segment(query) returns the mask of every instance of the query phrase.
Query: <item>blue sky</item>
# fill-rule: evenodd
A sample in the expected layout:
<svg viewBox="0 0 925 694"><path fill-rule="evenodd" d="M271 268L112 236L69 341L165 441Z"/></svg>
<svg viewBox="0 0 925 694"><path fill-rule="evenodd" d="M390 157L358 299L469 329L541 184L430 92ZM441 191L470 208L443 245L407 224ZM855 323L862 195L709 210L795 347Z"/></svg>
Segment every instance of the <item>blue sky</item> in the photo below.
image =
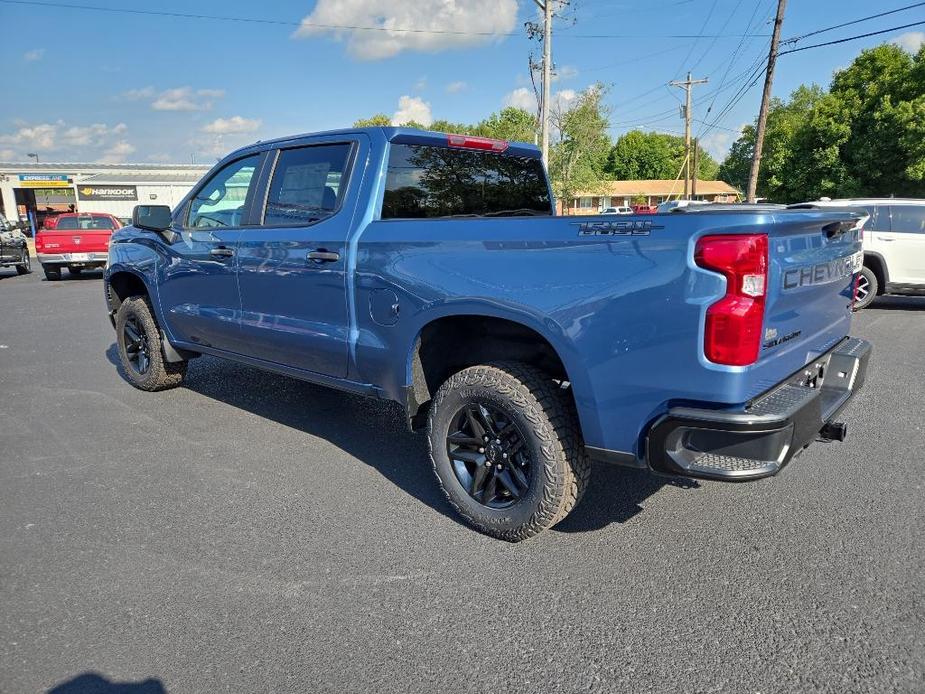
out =
<svg viewBox="0 0 925 694"><path fill-rule="evenodd" d="M508 104L534 106L527 64L531 51L538 57L539 45L527 39L522 24L537 15L531 0L283 0L259 4L242 0L154 0L144 3L121 0L92 0L94 6L280 20L294 25L137 15L0 2L1 51L5 88L0 108L0 160L24 161L28 152L37 152L43 161L213 162L219 155L250 141L288 134L349 126L355 119L380 112L425 122L432 117L473 123ZM573 94L597 80L608 84L614 136L633 127L679 133L684 129L676 108L683 92L663 86L691 69L696 77L709 76L710 84L695 88L694 119L713 122L757 60L766 55L775 0L573 0L567 19L557 22L553 40L557 101L566 105ZM802 83L828 84L834 70L847 65L864 48L895 40L913 50L925 36L919 27L780 57L774 95L786 95ZM783 28L785 38L911 3L858 0L790 0ZM754 119L760 98L761 81L709 130L695 122L708 150L720 157L735 138L738 127ZM925 20L923 7L805 39L799 46ZM460 33L382 32L298 27L302 19L328 26L380 26Z"/></svg>

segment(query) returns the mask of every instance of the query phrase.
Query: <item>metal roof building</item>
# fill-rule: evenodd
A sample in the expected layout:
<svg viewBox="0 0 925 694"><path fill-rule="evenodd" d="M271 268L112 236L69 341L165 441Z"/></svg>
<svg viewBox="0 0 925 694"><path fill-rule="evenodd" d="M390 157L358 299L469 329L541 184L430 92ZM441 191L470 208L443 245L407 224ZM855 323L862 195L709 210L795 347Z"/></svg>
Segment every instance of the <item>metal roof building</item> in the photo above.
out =
<svg viewBox="0 0 925 694"><path fill-rule="evenodd" d="M46 216L65 211L92 212L105 212L123 218L130 218L133 207L140 202L175 206L209 169L209 165L171 164L120 164L63 162L59 163L30 163L0 163L0 205L5 216L10 219L30 219L38 228Z"/></svg>

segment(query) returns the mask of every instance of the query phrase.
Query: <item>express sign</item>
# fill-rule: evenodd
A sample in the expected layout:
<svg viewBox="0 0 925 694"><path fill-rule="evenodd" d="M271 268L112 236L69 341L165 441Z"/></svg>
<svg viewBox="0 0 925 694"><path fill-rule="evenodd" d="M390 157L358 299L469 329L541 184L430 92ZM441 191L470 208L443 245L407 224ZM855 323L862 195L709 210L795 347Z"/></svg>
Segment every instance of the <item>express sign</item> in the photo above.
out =
<svg viewBox="0 0 925 694"><path fill-rule="evenodd" d="M137 190L136 186L113 186L91 185L77 185L78 199L83 200L129 201L137 201Z"/></svg>

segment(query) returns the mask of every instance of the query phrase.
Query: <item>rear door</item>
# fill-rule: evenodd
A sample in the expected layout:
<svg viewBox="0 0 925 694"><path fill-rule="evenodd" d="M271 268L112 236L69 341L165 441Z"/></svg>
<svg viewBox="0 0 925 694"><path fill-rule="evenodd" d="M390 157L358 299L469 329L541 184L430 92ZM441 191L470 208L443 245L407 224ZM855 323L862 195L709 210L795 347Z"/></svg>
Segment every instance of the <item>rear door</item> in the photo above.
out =
<svg viewBox="0 0 925 694"><path fill-rule="evenodd" d="M887 258L891 283L910 285L925 285L925 205L898 205L890 205L891 227L890 232L877 234L880 244L888 250L882 251Z"/></svg>
<svg viewBox="0 0 925 694"><path fill-rule="evenodd" d="M174 339L233 352L241 352L240 301L236 278L236 254L244 223L255 193L257 181L266 153L257 153L229 162L199 186L190 200L179 213L178 238L165 249L168 259L161 271L158 290L160 307L170 334Z"/></svg>
<svg viewBox="0 0 925 694"><path fill-rule="evenodd" d="M242 330L247 356L335 377L346 377L348 367L348 308L345 281L348 257L347 242L356 205L356 194L348 195L348 188L356 191L361 175L351 175L352 162L365 162L370 148L365 136L354 139L318 140L309 144L278 150L270 168L265 194L265 209L256 213L255 226L243 230L238 251L239 282L242 305Z"/></svg>

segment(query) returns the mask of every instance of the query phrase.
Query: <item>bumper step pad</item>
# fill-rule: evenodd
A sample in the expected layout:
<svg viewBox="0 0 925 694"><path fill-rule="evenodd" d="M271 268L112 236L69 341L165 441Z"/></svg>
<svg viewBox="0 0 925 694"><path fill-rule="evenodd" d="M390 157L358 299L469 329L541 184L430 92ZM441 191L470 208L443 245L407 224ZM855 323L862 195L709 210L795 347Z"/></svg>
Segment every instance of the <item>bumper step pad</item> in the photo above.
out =
<svg viewBox="0 0 925 694"><path fill-rule="evenodd" d="M647 462L653 470L664 474L733 481L753 480L776 474L796 455L818 438L826 438L825 432L844 431L844 427L832 425L834 419L863 384L872 345L858 338L846 338L839 345L737 412L689 408L673 408L653 426L647 438Z"/></svg>

